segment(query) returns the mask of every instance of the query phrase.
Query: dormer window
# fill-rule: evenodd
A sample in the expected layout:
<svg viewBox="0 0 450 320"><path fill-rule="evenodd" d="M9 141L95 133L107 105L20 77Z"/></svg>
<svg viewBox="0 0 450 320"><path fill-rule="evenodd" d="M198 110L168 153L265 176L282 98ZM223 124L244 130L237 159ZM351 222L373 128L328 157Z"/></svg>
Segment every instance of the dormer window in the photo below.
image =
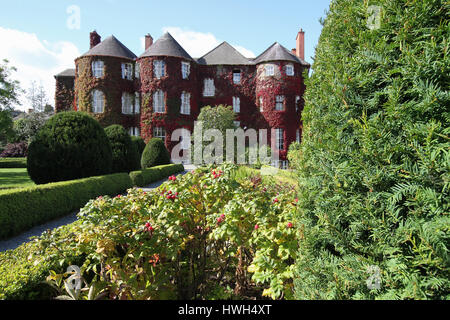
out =
<svg viewBox="0 0 450 320"><path fill-rule="evenodd" d="M92 95L92 112L97 114L102 113L104 112L105 98L103 92L99 90L93 90Z"/></svg>
<svg viewBox="0 0 450 320"><path fill-rule="evenodd" d="M154 70L154 77L158 79L159 79L165 76L165 62L161 60L156 60L153 62Z"/></svg>
<svg viewBox="0 0 450 320"><path fill-rule="evenodd" d="M274 76L274 69L275 69L273 64L268 64L266 65L265 66L265 76Z"/></svg>
<svg viewBox="0 0 450 320"><path fill-rule="evenodd" d="M280 111L284 110L284 103L285 97L282 95L277 95L276 97L276 101L275 110Z"/></svg>
<svg viewBox="0 0 450 320"><path fill-rule="evenodd" d="M205 79L204 82L204 91L203 95L206 97L210 97L215 95L215 91L214 80L212 79Z"/></svg>
<svg viewBox="0 0 450 320"><path fill-rule="evenodd" d="M240 84L241 80L241 71L239 70L233 70L233 83L236 84Z"/></svg>
<svg viewBox="0 0 450 320"><path fill-rule="evenodd" d="M190 74L190 63L184 62L181 63L182 79L188 79Z"/></svg>
<svg viewBox="0 0 450 320"><path fill-rule="evenodd" d="M294 76L294 66L291 64L289 64L285 66L285 72L287 76Z"/></svg>
<svg viewBox="0 0 450 320"><path fill-rule="evenodd" d="M92 73L95 78L100 78L104 76L104 62L100 60L98 60L92 62Z"/></svg>
<svg viewBox="0 0 450 320"><path fill-rule="evenodd" d="M122 63L122 77L123 79L132 80L133 74L133 64L131 63Z"/></svg>

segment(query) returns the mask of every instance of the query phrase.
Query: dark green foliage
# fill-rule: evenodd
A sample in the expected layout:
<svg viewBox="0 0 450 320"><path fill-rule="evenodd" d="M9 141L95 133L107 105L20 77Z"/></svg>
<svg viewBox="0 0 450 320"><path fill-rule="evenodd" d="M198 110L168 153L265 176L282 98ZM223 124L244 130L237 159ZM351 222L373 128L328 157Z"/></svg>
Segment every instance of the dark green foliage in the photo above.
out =
<svg viewBox="0 0 450 320"><path fill-rule="evenodd" d="M61 112L49 119L35 137L31 143L28 150L28 172L32 180L37 184L42 184L52 182L78 179L81 178L106 174L111 173L112 163L112 155L110 143L103 129L97 121L87 114L80 112Z"/></svg>
<svg viewBox="0 0 450 320"><path fill-rule="evenodd" d="M142 154L141 161L141 168L143 169L161 165L170 164L170 155L162 140L158 138L152 138L148 143L145 148Z"/></svg>
<svg viewBox="0 0 450 320"><path fill-rule="evenodd" d="M0 168L26 168L27 166L27 159L25 158L0 158Z"/></svg>
<svg viewBox="0 0 450 320"><path fill-rule="evenodd" d="M112 125L106 128L105 127L105 132L110 142L112 151L112 172L129 172L138 169L138 167L136 167L137 151L132 141L130 136L123 126L119 125Z"/></svg>
<svg viewBox="0 0 450 320"><path fill-rule="evenodd" d="M53 219L73 212L85 205L87 201L100 195L117 195L133 185L128 174L123 173L103 176L93 177L77 180L53 183L34 187L0 191L0 240L17 234L36 225L49 221Z"/></svg>
<svg viewBox="0 0 450 320"><path fill-rule="evenodd" d="M181 164L170 164L168 165L163 165L141 170L142 171L135 171L130 173L130 177L134 186L143 187L147 186L151 183L164 179L173 174L178 173L184 171L184 166Z"/></svg>
<svg viewBox="0 0 450 320"><path fill-rule="evenodd" d="M304 126L302 148L299 154L300 194L298 221L301 237L295 284L297 299L450 299L448 246L450 237L449 200L449 83L450 65L449 44L450 32L449 3L437 0L418 1L382 0L373 3L382 7L380 28L371 29L367 28L369 1L334 0L331 5L316 52L312 77L307 82L306 105L302 114ZM380 270L380 289L369 290L366 281L376 276L376 267Z"/></svg>
<svg viewBox="0 0 450 320"><path fill-rule="evenodd" d="M144 140L140 137L132 136L131 139L135 149L134 170L140 170L141 168L141 160L142 154L144 150L146 145Z"/></svg>

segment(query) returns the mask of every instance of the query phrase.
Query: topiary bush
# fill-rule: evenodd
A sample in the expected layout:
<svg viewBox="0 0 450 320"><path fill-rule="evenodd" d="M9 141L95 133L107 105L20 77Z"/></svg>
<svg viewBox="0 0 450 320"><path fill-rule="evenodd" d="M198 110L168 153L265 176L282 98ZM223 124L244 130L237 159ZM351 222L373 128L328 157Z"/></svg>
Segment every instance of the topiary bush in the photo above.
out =
<svg viewBox="0 0 450 320"><path fill-rule="evenodd" d="M295 286L297 299L449 299L450 288L448 247L450 238L449 196L449 114L450 96L448 92L450 68L448 45L450 25L449 4L438 0L420 1L382 0L375 2L381 10L377 17L377 7L369 7L370 1L334 0L331 4L316 51L312 76L307 82L306 104L302 115L304 127L299 172L300 197L298 220L300 237Z"/></svg>
<svg viewBox="0 0 450 320"><path fill-rule="evenodd" d="M141 137L131 136L132 144L133 144L135 149L136 149L134 163L135 161L134 170L140 170L141 168L141 160L142 154L144 150L146 145L144 140Z"/></svg>
<svg viewBox="0 0 450 320"><path fill-rule="evenodd" d="M6 145L5 149L1 152L0 157L3 158L20 158L27 157L28 143L26 142L20 142L18 143L11 143Z"/></svg>
<svg viewBox="0 0 450 320"><path fill-rule="evenodd" d="M136 160L138 157L138 152L130 136L123 126L119 125L112 125L106 128L105 127L105 132L110 142L112 150L112 172L129 172L138 169Z"/></svg>
<svg viewBox="0 0 450 320"><path fill-rule="evenodd" d="M162 140L158 138L152 138L148 143L145 148L142 155L141 160L141 165L142 169L161 165L170 164L170 155Z"/></svg>
<svg viewBox="0 0 450 320"><path fill-rule="evenodd" d="M57 114L47 121L37 134L29 146L28 153L27 169L31 179L37 184L78 179L86 177L102 175L110 173L112 168L112 154L110 142L103 129L97 121L86 113L70 111L72 112L62 112Z"/></svg>

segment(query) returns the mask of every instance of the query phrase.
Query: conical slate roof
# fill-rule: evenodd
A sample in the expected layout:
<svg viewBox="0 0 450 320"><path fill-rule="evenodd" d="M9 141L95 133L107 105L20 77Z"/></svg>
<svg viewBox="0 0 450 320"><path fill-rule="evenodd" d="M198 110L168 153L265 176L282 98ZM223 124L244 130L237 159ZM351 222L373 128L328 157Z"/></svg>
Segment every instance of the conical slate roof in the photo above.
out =
<svg viewBox="0 0 450 320"><path fill-rule="evenodd" d="M224 42L197 60L198 64L213 65L243 65L254 64L246 58L233 47L226 42Z"/></svg>
<svg viewBox="0 0 450 320"><path fill-rule="evenodd" d="M309 66L309 64L303 60L299 58L277 42L276 42L261 54L252 61L257 64L264 62L275 61L290 61L302 64L302 65Z"/></svg>
<svg viewBox="0 0 450 320"><path fill-rule="evenodd" d="M75 69L67 69L59 73L54 76L55 78L58 77L75 77Z"/></svg>
<svg viewBox="0 0 450 320"><path fill-rule="evenodd" d="M165 56L178 57L190 60L194 60L192 58L181 46L170 34L167 32L148 48L139 58L145 57L158 56Z"/></svg>
<svg viewBox="0 0 450 320"><path fill-rule="evenodd" d="M109 56L116 57L125 58L133 60L137 58L135 54L131 51L117 39L113 36L110 36L84 54L83 56Z"/></svg>

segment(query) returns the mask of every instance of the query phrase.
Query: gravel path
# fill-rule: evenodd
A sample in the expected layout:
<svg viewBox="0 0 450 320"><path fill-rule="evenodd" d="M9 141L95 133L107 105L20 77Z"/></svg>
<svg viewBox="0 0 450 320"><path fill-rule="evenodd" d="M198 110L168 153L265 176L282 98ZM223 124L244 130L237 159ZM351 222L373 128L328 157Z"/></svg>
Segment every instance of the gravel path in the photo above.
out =
<svg viewBox="0 0 450 320"><path fill-rule="evenodd" d="M0 252L16 249L18 247L22 244L30 241L30 237L36 236L40 236L44 231L49 230L65 225L72 223L77 220L78 211L66 216L65 216L35 227L19 235L12 238L6 240L0 241ZM145 191L149 191L156 188L166 181L168 180L166 179L151 184L141 189ZM186 171L177 174L184 174L195 169L190 166L185 166ZM126 193L123 194L126 195Z"/></svg>

